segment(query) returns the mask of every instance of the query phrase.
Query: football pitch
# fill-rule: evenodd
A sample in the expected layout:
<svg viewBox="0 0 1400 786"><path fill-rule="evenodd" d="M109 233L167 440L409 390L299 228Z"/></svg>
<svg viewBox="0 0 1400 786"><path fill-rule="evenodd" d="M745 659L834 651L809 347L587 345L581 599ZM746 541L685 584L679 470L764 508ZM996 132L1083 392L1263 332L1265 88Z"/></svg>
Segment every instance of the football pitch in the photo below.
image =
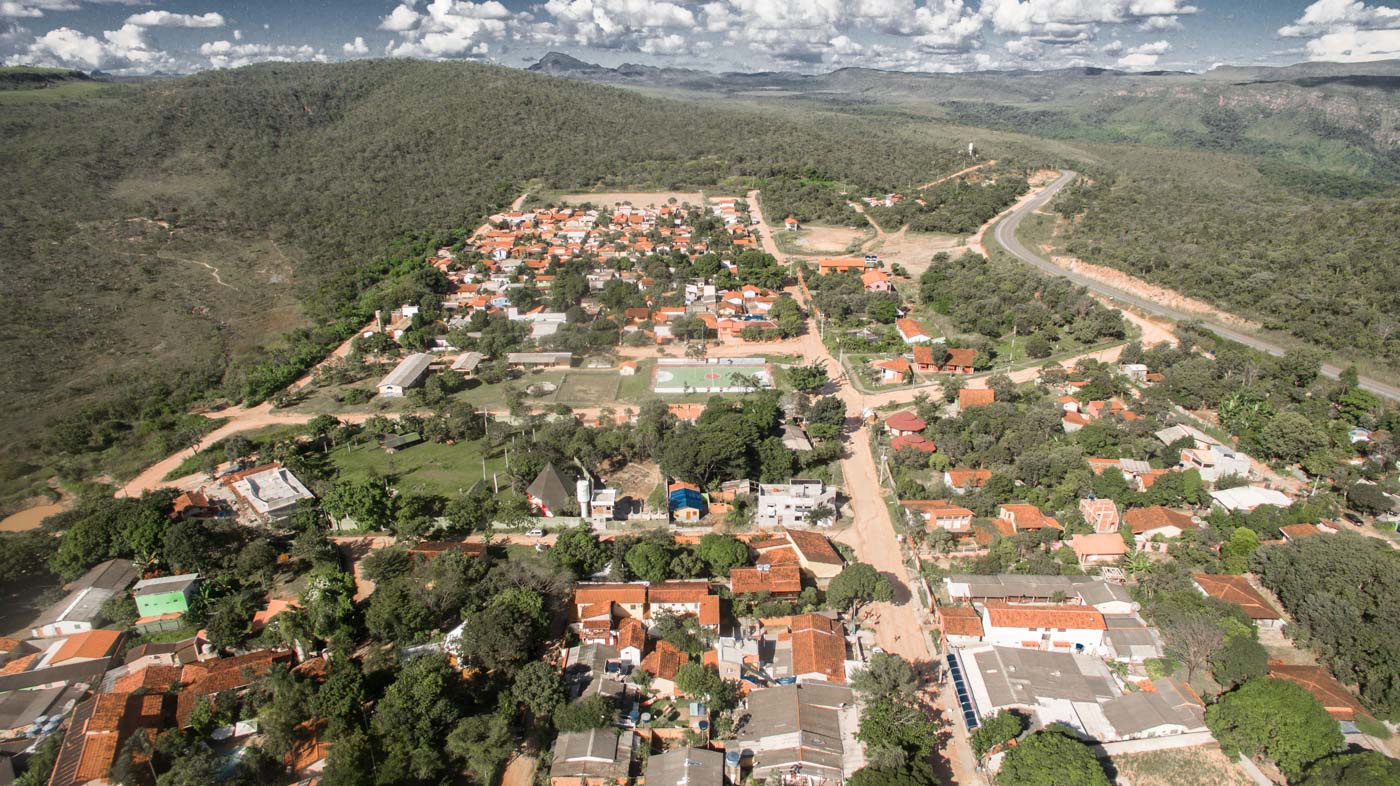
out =
<svg viewBox="0 0 1400 786"><path fill-rule="evenodd" d="M653 390L657 393L737 393L748 392L751 388L741 377L752 377L757 379L761 387L772 387L773 377L771 369L766 362L743 359L722 359L717 362L700 362L680 364L657 364L653 373Z"/></svg>

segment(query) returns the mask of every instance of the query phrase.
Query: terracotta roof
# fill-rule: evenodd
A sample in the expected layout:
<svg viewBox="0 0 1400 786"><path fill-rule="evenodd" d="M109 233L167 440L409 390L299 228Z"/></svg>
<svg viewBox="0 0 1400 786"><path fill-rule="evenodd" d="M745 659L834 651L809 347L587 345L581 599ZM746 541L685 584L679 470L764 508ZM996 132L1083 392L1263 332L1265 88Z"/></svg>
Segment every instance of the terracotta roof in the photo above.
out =
<svg viewBox="0 0 1400 786"><path fill-rule="evenodd" d="M633 647L640 651L645 649L647 638L645 626L638 620L631 618L623 619L618 628L617 646L619 649Z"/></svg>
<svg viewBox="0 0 1400 786"><path fill-rule="evenodd" d="M959 391L959 406L964 409L988 405L995 401L995 392L990 389L982 389L966 388Z"/></svg>
<svg viewBox="0 0 1400 786"><path fill-rule="evenodd" d="M420 541L409 548L409 553L431 559L447 551L456 551L473 556L483 555L486 551L486 547L483 543L444 541Z"/></svg>
<svg viewBox="0 0 1400 786"><path fill-rule="evenodd" d="M1295 540L1306 537L1319 536L1323 533L1316 525L1308 523L1288 525L1280 527L1280 530L1287 540Z"/></svg>
<svg viewBox="0 0 1400 786"><path fill-rule="evenodd" d="M716 595L707 595L702 598L700 602L700 609L698 617L701 625L710 626L718 626L720 623L720 598Z"/></svg>
<svg viewBox="0 0 1400 786"><path fill-rule="evenodd" d="M1251 619L1262 620L1276 620L1281 618L1264 596L1257 591L1242 575L1193 574L1192 577L1198 586L1210 596L1219 598L1240 606Z"/></svg>
<svg viewBox="0 0 1400 786"><path fill-rule="evenodd" d="M800 566L793 564L771 566L767 569L755 567L730 569L731 590L736 594L767 592L772 593L797 593L802 591Z"/></svg>
<svg viewBox="0 0 1400 786"><path fill-rule="evenodd" d="M1107 630L1103 615L1095 607L1084 605L1013 605L1002 602L989 601L986 606L990 624L997 627L1040 628L1087 630Z"/></svg>
<svg viewBox="0 0 1400 786"><path fill-rule="evenodd" d="M907 411L902 411L889 416L886 420L886 425L888 429L893 430L913 432L923 431L926 427L926 422L915 414Z"/></svg>
<svg viewBox="0 0 1400 786"><path fill-rule="evenodd" d="M894 450L908 449L926 453L931 453L936 452L937 448L934 442L919 434L908 434L893 438L889 446Z"/></svg>
<svg viewBox="0 0 1400 786"><path fill-rule="evenodd" d="M799 530L785 530L787 537L802 558L809 562L837 565L843 565L844 561L825 536L815 532Z"/></svg>
<svg viewBox="0 0 1400 786"><path fill-rule="evenodd" d="M1090 557L1121 556L1127 553L1126 543L1121 535L1117 533L1104 533L1100 534L1083 534L1075 535L1070 541L1071 548L1080 560Z"/></svg>
<svg viewBox="0 0 1400 786"><path fill-rule="evenodd" d="M711 588L708 581L668 581L651 585L647 593L647 601L653 603L700 603L704 597L711 594Z"/></svg>
<svg viewBox="0 0 1400 786"><path fill-rule="evenodd" d="M831 682L844 683L845 679L844 663L846 651L844 633L839 623L827 616L815 614L802 614L791 617L791 633L793 668L793 674L821 674Z"/></svg>
<svg viewBox="0 0 1400 786"><path fill-rule="evenodd" d="M756 560L755 565L769 565L798 564L800 560L796 551L793 547L786 545L780 548L771 548L762 552Z"/></svg>
<svg viewBox="0 0 1400 786"><path fill-rule="evenodd" d="M896 326L900 333L910 337L920 335L928 336L931 335L920 323L913 319L909 318L900 318L896 320Z"/></svg>
<svg viewBox="0 0 1400 786"><path fill-rule="evenodd" d="M576 584L574 601L576 606L604 603L641 604L647 601L647 585L640 583L599 583L595 584Z"/></svg>
<svg viewBox="0 0 1400 786"><path fill-rule="evenodd" d="M103 630L94 630L72 635L63 643L58 651L49 662L53 666L75 659L88 660L99 659L110 655L122 637L121 631Z"/></svg>
<svg viewBox="0 0 1400 786"><path fill-rule="evenodd" d="M947 470L946 474L950 485L961 489L983 487L991 478L993 473L989 469L981 468L977 469L960 468Z"/></svg>
<svg viewBox="0 0 1400 786"><path fill-rule="evenodd" d="M973 367L977 352L974 348L948 348L948 357L944 365L947 366Z"/></svg>
<svg viewBox="0 0 1400 786"><path fill-rule="evenodd" d="M913 347L913 356L915 364L924 365L934 365L932 350L931 346L927 344L920 344Z"/></svg>
<svg viewBox="0 0 1400 786"><path fill-rule="evenodd" d="M1133 509L1126 512L1123 516L1123 520L1135 534L1141 534L1151 530L1169 526L1174 526L1184 530L1194 528L1195 525L1190 515L1161 506Z"/></svg>
<svg viewBox="0 0 1400 786"><path fill-rule="evenodd" d="M1048 528L1059 530L1064 529L1056 519L1043 513L1038 507L1028 504L1011 503L1000 506L1002 513L1010 513L1014 519L1014 523L1017 530L1034 530Z"/></svg>
<svg viewBox="0 0 1400 786"><path fill-rule="evenodd" d="M890 370L900 374L907 374L911 369L907 360L902 356L898 356L892 359L874 361L870 364L876 368Z"/></svg>
<svg viewBox="0 0 1400 786"><path fill-rule="evenodd" d="M981 617L974 608L967 606L938 606L936 610L939 623L944 634L980 638L984 635Z"/></svg>
<svg viewBox="0 0 1400 786"><path fill-rule="evenodd" d="M1280 662L1270 662L1268 666L1268 676L1289 681L1299 685L1317 698L1335 719L1350 721L1355 720L1357 715L1370 715L1355 697L1325 667L1313 665L1290 665Z"/></svg>
<svg viewBox="0 0 1400 786"><path fill-rule="evenodd" d="M900 500L900 504L905 508L933 518L962 517L969 517L975 514L969 509L955 505L946 500Z"/></svg>
<svg viewBox="0 0 1400 786"><path fill-rule="evenodd" d="M122 676L113 683L111 693L129 693L141 689L151 692L165 692L180 681L181 668L177 666L161 665L150 665L150 666Z"/></svg>
<svg viewBox="0 0 1400 786"><path fill-rule="evenodd" d="M244 687L265 673L275 663L291 661L293 655L290 651L261 650L237 656L184 665L180 680L188 685L179 693L176 711L177 722L181 728L185 727L200 697L212 697L221 692Z"/></svg>
<svg viewBox="0 0 1400 786"><path fill-rule="evenodd" d="M641 668L655 677L668 680L674 680L680 666L688 662L690 656L664 640L658 640L652 652L645 656L640 664Z"/></svg>

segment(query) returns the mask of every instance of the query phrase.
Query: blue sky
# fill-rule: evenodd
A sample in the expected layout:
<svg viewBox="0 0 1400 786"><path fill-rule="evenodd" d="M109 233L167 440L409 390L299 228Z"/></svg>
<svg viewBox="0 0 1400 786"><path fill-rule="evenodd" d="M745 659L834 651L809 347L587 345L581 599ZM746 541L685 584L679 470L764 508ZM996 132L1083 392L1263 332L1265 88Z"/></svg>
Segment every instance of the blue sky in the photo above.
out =
<svg viewBox="0 0 1400 786"><path fill-rule="evenodd" d="M1282 64L1312 60L1355 61L1400 58L1400 6L1367 0L825 0L243 0L0 0L0 62L53 65L118 73L187 72L273 60L337 60L368 57L473 59L520 67L553 50L607 65L631 62L722 70L789 70L819 72L850 65L922 72L1097 65L1135 70L1162 69L1206 70L1217 64Z"/></svg>

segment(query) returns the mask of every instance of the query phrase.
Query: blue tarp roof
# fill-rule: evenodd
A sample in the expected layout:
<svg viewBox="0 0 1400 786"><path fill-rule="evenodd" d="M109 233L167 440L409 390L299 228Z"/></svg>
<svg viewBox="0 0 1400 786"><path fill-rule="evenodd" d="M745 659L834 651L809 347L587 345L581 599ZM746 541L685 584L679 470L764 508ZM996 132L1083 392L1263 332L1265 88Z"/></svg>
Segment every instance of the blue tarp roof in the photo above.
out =
<svg viewBox="0 0 1400 786"><path fill-rule="evenodd" d="M690 508L705 510L705 502L703 496L696 490L685 488L672 490L669 494L669 509L673 511L679 509Z"/></svg>

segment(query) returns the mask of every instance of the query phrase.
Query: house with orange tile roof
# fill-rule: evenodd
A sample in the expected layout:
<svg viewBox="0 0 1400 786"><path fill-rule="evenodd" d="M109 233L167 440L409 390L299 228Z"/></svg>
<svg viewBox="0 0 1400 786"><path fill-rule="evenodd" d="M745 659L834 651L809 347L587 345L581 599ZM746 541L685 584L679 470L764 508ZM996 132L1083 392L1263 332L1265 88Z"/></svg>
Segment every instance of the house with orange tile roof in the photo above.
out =
<svg viewBox="0 0 1400 786"><path fill-rule="evenodd" d="M946 500L900 500L900 503L912 521L928 530L943 529L957 536L968 536L972 534L973 511L953 504Z"/></svg>
<svg viewBox="0 0 1400 786"><path fill-rule="evenodd" d="M1069 545L1075 554L1081 569L1099 567L1103 576L1116 577L1122 573L1114 564L1127 553L1127 545L1121 534L1113 532L1109 533L1079 534L1072 537Z"/></svg>
<svg viewBox="0 0 1400 786"><path fill-rule="evenodd" d="M934 608L936 622L939 628L945 648L967 646L980 642L984 634L981 615L973 606L938 605L936 602Z"/></svg>
<svg viewBox="0 0 1400 786"><path fill-rule="evenodd" d="M1185 530L1197 528L1197 524L1190 514L1161 506L1152 506L1128 510L1123 516L1123 522L1130 528L1141 547L1157 539L1168 540L1179 537Z"/></svg>
<svg viewBox="0 0 1400 786"><path fill-rule="evenodd" d="M844 560L826 537L819 532L787 529L783 531L783 535L796 557L798 565L806 572L814 577L819 587L823 587L844 568Z"/></svg>
<svg viewBox="0 0 1400 786"><path fill-rule="evenodd" d="M970 388L963 388L958 395L958 406L960 412L977 407L988 406L996 401L995 393L992 389Z"/></svg>
<svg viewBox="0 0 1400 786"><path fill-rule="evenodd" d="M891 384L903 382L909 379L912 372L912 368L907 359L901 355L891 359L873 360L869 364L878 374L879 381L883 384Z"/></svg>
<svg viewBox="0 0 1400 786"><path fill-rule="evenodd" d="M633 618L625 618L617 625L616 645L620 658L636 667L640 665L643 656L647 648L648 641L646 627L640 620Z"/></svg>
<svg viewBox="0 0 1400 786"><path fill-rule="evenodd" d="M1358 716L1372 717L1359 700L1324 667L1316 665L1292 665L1277 660L1268 663L1268 676L1292 682L1302 687L1318 699L1331 716L1339 721L1354 722Z"/></svg>
<svg viewBox="0 0 1400 786"><path fill-rule="evenodd" d="M927 454L937 452L937 444L918 433L896 437L890 441L890 447L892 451L911 450Z"/></svg>
<svg viewBox="0 0 1400 786"><path fill-rule="evenodd" d="M866 267L865 259L844 258L840 259L822 259L818 261L818 271L820 275L824 275L834 273L863 272Z"/></svg>
<svg viewBox="0 0 1400 786"><path fill-rule="evenodd" d="M1317 525L1309 523L1304 523L1300 524L1287 525L1279 527L1284 542L1295 542L1303 538L1320 536L1324 533Z"/></svg>
<svg viewBox="0 0 1400 786"><path fill-rule="evenodd" d="M923 432L927 426L925 421L912 412L902 411L890 415L885 421L885 427L892 436L901 436Z"/></svg>
<svg viewBox="0 0 1400 786"><path fill-rule="evenodd" d="M999 601L989 601L983 606L981 618L985 642L993 645L1097 655L1102 654L1107 627L1102 613L1089 605L1033 605L1011 604Z"/></svg>
<svg viewBox="0 0 1400 786"><path fill-rule="evenodd" d="M44 666L52 667L87 661L92 661L108 659L114 654L124 637L124 632L99 629L78 633L68 637L55 649L51 649L44 659Z"/></svg>
<svg viewBox="0 0 1400 786"><path fill-rule="evenodd" d="M1024 531L1038 531L1044 529L1063 530L1062 525L1054 518L1045 514L1037 506L1026 504L1008 504L1000 506L998 518L1008 522L1013 533Z"/></svg>
<svg viewBox="0 0 1400 786"><path fill-rule="evenodd" d="M791 674L800 683L813 680L841 684L845 682L846 639L843 625L833 617L821 614L800 614L790 618Z"/></svg>
<svg viewBox="0 0 1400 786"><path fill-rule="evenodd" d="M651 690L664 697L673 698L678 694L674 681L680 667L689 661L689 655L664 640L658 640L650 653L641 660L640 668L652 676Z"/></svg>
<svg viewBox="0 0 1400 786"><path fill-rule="evenodd" d="M964 494L975 489L984 487L991 478L993 473L990 469L982 468L954 468L943 472L943 482L950 490L957 494Z"/></svg>
<svg viewBox="0 0 1400 786"><path fill-rule="evenodd" d="M1204 595L1221 599L1239 606L1251 620L1261 627L1274 628L1280 627L1283 623L1282 617L1262 594L1252 586L1245 576L1240 575L1192 573L1192 580L1196 588Z"/></svg>
<svg viewBox="0 0 1400 786"><path fill-rule="evenodd" d="M796 564L782 564L732 568L729 575L731 592L738 595L766 593L771 596L786 597L798 595L802 590L801 567Z"/></svg>
<svg viewBox="0 0 1400 786"><path fill-rule="evenodd" d="M893 281L890 275L882 271L873 270L866 270L861 276L862 285L865 290L869 292L891 292L894 288Z"/></svg>
<svg viewBox="0 0 1400 786"><path fill-rule="evenodd" d="M167 695L160 693L105 693L97 694L77 705L70 720L48 781L49 786L77 786L81 784L108 783L119 753L128 739L136 733L149 733L170 725L171 703Z"/></svg>
<svg viewBox="0 0 1400 786"><path fill-rule="evenodd" d="M904 342L908 344L930 343L933 339L932 334L916 320L906 317L896 319L895 325L896 330Z"/></svg>

